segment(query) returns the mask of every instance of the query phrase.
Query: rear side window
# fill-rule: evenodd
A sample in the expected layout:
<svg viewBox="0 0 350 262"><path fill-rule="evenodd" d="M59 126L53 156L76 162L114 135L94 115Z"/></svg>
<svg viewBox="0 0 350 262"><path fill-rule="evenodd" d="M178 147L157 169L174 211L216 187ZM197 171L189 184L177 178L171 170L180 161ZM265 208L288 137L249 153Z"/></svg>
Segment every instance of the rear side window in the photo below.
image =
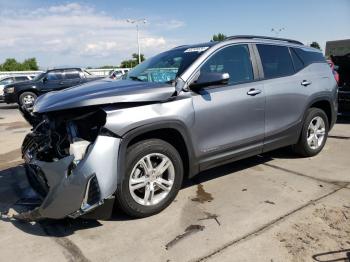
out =
<svg viewBox="0 0 350 262"><path fill-rule="evenodd" d="M79 79L80 77L80 72L77 70L65 70L65 79Z"/></svg>
<svg viewBox="0 0 350 262"><path fill-rule="evenodd" d="M291 49L295 51L295 52L302 60L305 65L306 66L313 63L322 62L326 62L324 57L322 53L320 52L314 51L310 49L294 48Z"/></svg>
<svg viewBox="0 0 350 262"><path fill-rule="evenodd" d="M58 71L51 71L53 72L49 72L47 75L47 80L53 81L58 80L62 80L63 78L62 73Z"/></svg>
<svg viewBox="0 0 350 262"><path fill-rule="evenodd" d="M297 55L295 50L293 49L295 48L290 48L290 50L294 66L296 72L300 71L303 67L304 69L304 63L298 55Z"/></svg>
<svg viewBox="0 0 350 262"><path fill-rule="evenodd" d="M288 47L280 46L268 45L258 44L257 46L260 56L263 68L265 78L273 78L286 76L294 74L294 70L292 60L289 51Z"/></svg>
<svg viewBox="0 0 350 262"><path fill-rule="evenodd" d="M227 73L230 75L229 84L234 84L247 82L252 81L254 77L251 63L249 50L247 45L235 45L224 48L216 53L206 61L200 70L201 73L205 72L210 73L212 72Z"/></svg>

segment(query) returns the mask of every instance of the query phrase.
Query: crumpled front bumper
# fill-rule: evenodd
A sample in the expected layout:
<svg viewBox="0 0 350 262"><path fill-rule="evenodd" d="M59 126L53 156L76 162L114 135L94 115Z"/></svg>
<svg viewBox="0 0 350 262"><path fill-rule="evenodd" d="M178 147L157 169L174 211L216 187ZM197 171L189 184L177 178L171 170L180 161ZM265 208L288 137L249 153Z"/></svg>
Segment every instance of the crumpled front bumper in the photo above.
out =
<svg viewBox="0 0 350 262"><path fill-rule="evenodd" d="M75 218L84 215L108 202L110 203L117 186L117 164L119 148L121 139L115 137L99 135L93 144L90 145L84 158L75 166L73 161L75 157L71 155L53 162L44 162L30 157L30 152L24 152L24 157L26 164L27 176L32 187L43 196L43 201L40 206L26 213L19 214L17 218L25 220L36 220L44 218L60 219L68 216ZM109 204L110 207L114 206Z"/></svg>

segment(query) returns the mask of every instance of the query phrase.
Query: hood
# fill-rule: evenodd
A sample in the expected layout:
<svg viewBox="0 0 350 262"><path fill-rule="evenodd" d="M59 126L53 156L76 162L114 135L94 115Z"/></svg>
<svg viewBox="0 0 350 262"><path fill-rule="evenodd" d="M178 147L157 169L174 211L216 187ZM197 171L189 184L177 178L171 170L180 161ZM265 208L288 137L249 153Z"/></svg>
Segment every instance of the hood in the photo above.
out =
<svg viewBox="0 0 350 262"><path fill-rule="evenodd" d="M175 87L168 84L164 84L144 82L128 80L121 80L117 81L108 79L103 79L76 86L60 91L51 92L39 97L34 106L33 113L43 113L53 111L63 110L80 107L107 104L133 102L152 102L163 101L171 97L175 91Z"/></svg>

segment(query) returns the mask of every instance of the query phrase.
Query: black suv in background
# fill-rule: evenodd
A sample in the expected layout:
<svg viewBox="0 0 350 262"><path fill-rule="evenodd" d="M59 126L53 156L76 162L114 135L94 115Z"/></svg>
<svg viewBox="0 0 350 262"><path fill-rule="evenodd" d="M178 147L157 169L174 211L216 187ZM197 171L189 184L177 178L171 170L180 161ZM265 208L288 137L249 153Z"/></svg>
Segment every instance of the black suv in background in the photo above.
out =
<svg viewBox="0 0 350 262"><path fill-rule="evenodd" d="M66 68L64 69L57 69L49 70L45 72L40 74L32 80L11 84L6 85L4 89L4 101L9 104L10 103L17 103L21 106L29 107L33 106L34 103L38 96L51 91L59 90L74 86L83 83L103 78L102 77L94 76L87 72L79 68Z"/></svg>

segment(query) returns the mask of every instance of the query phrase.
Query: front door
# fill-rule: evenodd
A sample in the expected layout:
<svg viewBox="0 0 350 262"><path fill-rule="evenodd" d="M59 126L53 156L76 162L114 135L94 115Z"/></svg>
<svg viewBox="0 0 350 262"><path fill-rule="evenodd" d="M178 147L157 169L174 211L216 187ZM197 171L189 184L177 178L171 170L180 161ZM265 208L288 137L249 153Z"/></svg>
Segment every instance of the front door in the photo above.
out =
<svg viewBox="0 0 350 262"><path fill-rule="evenodd" d="M192 91L193 103L195 114L195 122L192 130L196 147L197 155L199 158L201 169L205 169L230 160L237 159L251 155L261 153L264 136L264 117L265 97L263 84L259 82L254 82L254 74L248 45L240 44L225 47L214 54L200 67L200 74L215 72L229 73L230 77L229 83L226 85L205 87L197 92Z"/></svg>
<svg viewBox="0 0 350 262"><path fill-rule="evenodd" d="M44 91L47 92L55 90L59 90L64 88L64 81L63 74L63 70L54 70L56 71L51 71L47 73L46 77L44 78L43 87Z"/></svg>

